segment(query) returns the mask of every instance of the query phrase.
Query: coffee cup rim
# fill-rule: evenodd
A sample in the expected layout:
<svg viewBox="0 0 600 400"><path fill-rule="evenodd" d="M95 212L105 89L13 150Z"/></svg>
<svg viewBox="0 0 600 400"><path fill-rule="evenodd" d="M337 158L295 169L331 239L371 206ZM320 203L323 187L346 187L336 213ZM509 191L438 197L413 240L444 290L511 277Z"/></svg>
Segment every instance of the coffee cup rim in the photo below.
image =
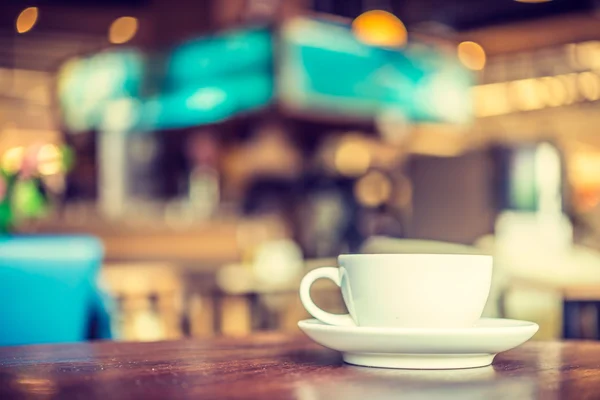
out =
<svg viewBox="0 0 600 400"><path fill-rule="evenodd" d="M385 257L419 257L419 256L435 258L474 258L489 259L493 259L493 255L481 254L465 254L443 253L359 253L355 254L352 253L340 254L337 259L348 258L362 258Z"/></svg>

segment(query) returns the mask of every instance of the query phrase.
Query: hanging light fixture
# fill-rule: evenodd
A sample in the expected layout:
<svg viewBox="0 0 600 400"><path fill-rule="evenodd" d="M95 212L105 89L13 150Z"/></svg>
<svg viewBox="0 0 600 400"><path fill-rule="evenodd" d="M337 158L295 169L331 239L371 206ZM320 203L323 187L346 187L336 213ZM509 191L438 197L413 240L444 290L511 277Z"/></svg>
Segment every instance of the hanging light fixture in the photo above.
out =
<svg viewBox="0 0 600 400"><path fill-rule="evenodd" d="M403 22L391 12L389 1L381 0L365 0L362 5L363 13L356 17L352 24L352 29L356 37L364 43L375 46L388 47L403 47L407 41L407 30Z"/></svg>
<svg viewBox="0 0 600 400"><path fill-rule="evenodd" d="M39 12L37 7L28 7L21 12L18 16L16 22L16 28L17 32L21 34L30 31L34 26L38 20Z"/></svg>
<svg viewBox="0 0 600 400"><path fill-rule="evenodd" d="M471 41L466 41L459 44L457 50L457 55L461 63L467 68L473 70L482 70L486 63L486 55L484 50L481 45Z"/></svg>
<svg viewBox="0 0 600 400"><path fill-rule="evenodd" d="M138 21L136 18L128 16L124 16L116 19L111 25L109 29L109 41L114 44L121 44L125 43L129 41L134 37L137 32L138 28Z"/></svg>
<svg viewBox="0 0 600 400"><path fill-rule="evenodd" d="M356 37L364 43L375 46L388 47L401 47L405 45L407 41L407 31L405 26L399 18L389 12L381 10L371 10L363 13L356 18L352 24L352 29Z"/></svg>

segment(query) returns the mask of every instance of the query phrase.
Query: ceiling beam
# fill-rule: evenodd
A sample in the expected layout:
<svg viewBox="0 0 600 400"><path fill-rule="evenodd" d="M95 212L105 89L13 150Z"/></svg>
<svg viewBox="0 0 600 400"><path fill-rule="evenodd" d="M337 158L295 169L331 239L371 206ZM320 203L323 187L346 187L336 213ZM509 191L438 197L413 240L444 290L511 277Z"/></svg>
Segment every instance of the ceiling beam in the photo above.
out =
<svg viewBox="0 0 600 400"><path fill-rule="evenodd" d="M470 40L475 41L482 45L488 55L496 55L526 51L559 45L596 39L600 39L600 17L594 13L583 14L575 13L532 21L490 27L457 33L459 40Z"/></svg>

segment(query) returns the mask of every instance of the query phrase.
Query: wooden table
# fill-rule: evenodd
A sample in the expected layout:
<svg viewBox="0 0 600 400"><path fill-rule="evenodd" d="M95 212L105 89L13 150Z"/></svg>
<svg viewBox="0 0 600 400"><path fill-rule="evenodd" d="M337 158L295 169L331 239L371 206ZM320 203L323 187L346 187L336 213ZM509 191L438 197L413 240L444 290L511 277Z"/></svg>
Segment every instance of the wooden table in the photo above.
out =
<svg viewBox="0 0 600 400"><path fill-rule="evenodd" d="M499 355L491 367L464 370L436 371L391 370L356 367L342 364L339 354L310 343L305 337L269 334L240 339L220 339L147 343L96 343L0 348L0 399L137 399L295 399L299 400L370 399L549 399L596 399L600 393L600 342L567 342L529 343L515 350Z"/></svg>

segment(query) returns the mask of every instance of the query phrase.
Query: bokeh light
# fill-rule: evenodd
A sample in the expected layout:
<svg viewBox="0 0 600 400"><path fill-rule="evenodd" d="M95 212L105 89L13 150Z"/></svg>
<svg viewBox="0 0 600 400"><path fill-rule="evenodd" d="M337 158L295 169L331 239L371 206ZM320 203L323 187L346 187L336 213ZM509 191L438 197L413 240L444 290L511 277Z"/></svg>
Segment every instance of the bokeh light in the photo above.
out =
<svg viewBox="0 0 600 400"><path fill-rule="evenodd" d="M337 171L343 175L350 176L359 176L365 173L369 168L371 161L371 156L364 143L356 139L348 139L343 141L336 150L334 163Z"/></svg>
<svg viewBox="0 0 600 400"><path fill-rule="evenodd" d="M125 16L116 19L111 25L109 29L109 41L114 44L121 44L125 43L129 41L134 37L137 32L138 28L138 21L135 17Z"/></svg>
<svg viewBox="0 0 600 400"><path fill-rule="evenodd" d="M39 150L37 157L38 170L40 174L45 175L53 175L58 173L62 171L62 155L60 149L54 144L44 144Z"/></svg>
<svg viewBox="0 0 600 400"><path fill-rule="evenodd" d="M552 107L557 107L563 105L567 100L567 90L563 82L559 79L555 77L544 77L539 79L538 84L540 95L547 106Z"/></svg>
<svg viewBox="0 0 600 400"><path fill-rule="evenodd" d="M39 14L37 7L28 7L21 12L17 18L16 23L16 29L18 33L25 33L31 30L37 22Z"/></svg>
<svg viewBox="0 0 600 400"><path fill-rule="evenodd" d="M569 161L569 170L570 180L573 186L573 198L575 207L581 212L587 212L600 205L600 175L596 172L600 170L600 153L593 151L575 151Z"/></svg>
<svg viewBox="0 0 600 400"><path fill-rule="evenodd" d="M574 73L569 74L559 75L557 79L560 79L563 84L565 88L566 92L565 104L573 104L579 99L577 76L578 78L578 74Z"/></svg>
<svg viewBox="0 0 600 400"><path fill-rule="evenodd" d="M10 173L14 173L20 169L23 162L25 151L24 147L19 146L17 147L13 147L9 149L3 154L1 162L2 168L6 171Z"/></svg>
<svg viewBox="0 0 600 400"><path fill-rule="evenodd" d="M586 41L588 42L579 43L575 45L574 55L575 55L576 66L579 68L590 69L596 69L600 68L600 41Z"/></svg>
<svg viewBox="0 0 600 400"><path fill-rule="evenodd" d="M362 205L368 207L377 207L389 200L392 193L392 184L390 179L386 175L379 171L371 171L356 182L354 189L354 194L358 202Z"/></svg>
<svg viewBox="0 0 600 400"><path fill-rule="evenodd" d="M352 29L356 37L364 43L375 46L388 47L400 47L405 45L407 41L407 30L401 20L391 13L381 10L371 10L362 14L355 19L352 24Z"/></svg>
<svg viewBox="0 0 600 400"><path fill-rule="evenodd" d="M482 46L474 42L470 41L466 41L459 44L457 50L457 54L460 61L466 68L473 70L481 70L485 67L486 61L486 55L484 50Z"/></svg>
<svg viewBox="0 0 600 400"><path fill-rule="evenodd" d="M516 111L526 111L537 110L549 107L556 107L565 106L584 101L600 101L600 75L593 71L585 71L580 73L573 73L537 78L526 79L475 86L472 90L474 110L477 117L486 117L507 114Z"/></svg>
<svg viewBox="0 0 600 400"><path fill-rule="evenodd" d="M475 115L478 117L487 117L500 115L509 113L513 110L508 98L508 84L504 83L492 83L494 84L479 85L472 88L472 95Z"/></svg>
<svg viewBox="0 0 600 400"><path fill-rule="evenodd" d="M538 83L535 79L524 79L511 82L508 86L510 101L518 110L525 111L537 110L544 108L543 96Z"/></svg>
<svg viewBox="0 0 600 400"><path fill-rule="evenodd" d="M587 100L591 101L595 101L600 99L600 77L596 74L590 71L586 71L579 74L578 79L579 91Z"/></svg>
<svg viewBox="0 0 600 400"><path fill-rule="evenodd" d="M461 83L452 73L439 73L426 80L426 83L417 90L418 97L428 99L422 104L427 108L429 113L442 120L455 123L465 123L470 120L472 112L472 101L469 93Z"/></svg>

